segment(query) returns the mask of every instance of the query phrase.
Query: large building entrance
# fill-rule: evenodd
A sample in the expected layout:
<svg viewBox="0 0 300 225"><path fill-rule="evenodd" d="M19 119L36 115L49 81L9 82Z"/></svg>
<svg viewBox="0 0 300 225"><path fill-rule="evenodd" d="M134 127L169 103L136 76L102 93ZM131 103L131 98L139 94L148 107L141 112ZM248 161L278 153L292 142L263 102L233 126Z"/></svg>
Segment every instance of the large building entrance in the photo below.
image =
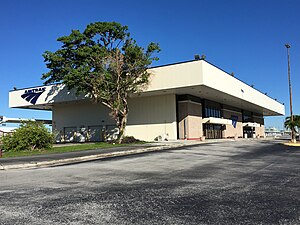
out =
<svg viewBox="0 0 300 225"><path fill-rule="evenodd" d="M203 124L204 134L204 136L208 139L219 139L223 138L222 133L222 125L218 124Z"/></svg>
<svg viewBox="0 0 300 225"><path fill-rule="evenodd" d="M255 137L255 128L253 127L243 127L244 138L251 138Z"/></svg>

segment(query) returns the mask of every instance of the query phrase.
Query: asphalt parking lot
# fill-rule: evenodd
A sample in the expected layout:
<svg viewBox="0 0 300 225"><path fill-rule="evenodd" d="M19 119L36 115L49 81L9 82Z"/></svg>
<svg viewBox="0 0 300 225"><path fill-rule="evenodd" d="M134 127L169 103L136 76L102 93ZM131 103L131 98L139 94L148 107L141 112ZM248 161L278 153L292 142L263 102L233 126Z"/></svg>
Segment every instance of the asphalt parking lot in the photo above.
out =
<svg viewBox="0 0 300 225"><path fill-rule="evenodd" d="M284 146L274 141L246 140L242 141L204 144L202 145L108 160L101 160L85 163L49 168L0 171L0 224L141 224L300 224L300 148Z"/></svg>

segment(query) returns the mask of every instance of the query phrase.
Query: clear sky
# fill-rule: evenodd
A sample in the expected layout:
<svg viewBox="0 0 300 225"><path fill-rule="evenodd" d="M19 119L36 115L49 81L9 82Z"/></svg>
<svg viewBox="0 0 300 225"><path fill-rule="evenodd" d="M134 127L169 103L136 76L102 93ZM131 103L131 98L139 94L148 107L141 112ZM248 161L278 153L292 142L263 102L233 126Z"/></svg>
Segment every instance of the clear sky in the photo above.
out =
<svg viewBox="0 0 300 225"><path fill-rule="evenodd" d="M234 72L235 76L258 89L281 102L285 103L287 116L289 112L289 105L287 71L287 55L284 43L291 43L291 71L293 90L293 108L294 114L300 114L300 24L300 0L292 0L179 0L166 1L162 0L141 1L127 0L102 1L98 0L28 0L24 1L16 0L0 0L0 114L8 117L51 118L51 112L8 108L8 93L13 87L22 88L42 85L41 74L47 71L42 55L45 50L56 51L60 46L56 39L61 36L70 34L71 29L78 29L83 31L87 24L98 21L116 21L128 26L133 37L143 46L152 41L160 44L162 50L159 56L160 60L154 64L159 65L193 59L195 54L205 54L208 61L230 73ZM284 117L266 118L266 126L282 127Z"/></svg>

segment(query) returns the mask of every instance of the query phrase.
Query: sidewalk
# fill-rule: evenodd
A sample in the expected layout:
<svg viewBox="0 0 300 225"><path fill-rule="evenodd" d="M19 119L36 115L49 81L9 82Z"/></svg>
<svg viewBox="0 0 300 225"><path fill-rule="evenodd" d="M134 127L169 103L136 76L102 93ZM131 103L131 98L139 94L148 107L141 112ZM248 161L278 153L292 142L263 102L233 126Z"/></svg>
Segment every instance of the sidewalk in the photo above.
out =
<svg viewBox="0 0 300 225"><path fill-rule="evenodd" d="M91 150L78 151L62 153L56 153L50 154L29 156L25 157L5 158L0 158L0 170L21 169L25 169L47 167L58 166L78 163L102 159L133 155L134 154L138 154L157 151L166 150L188 146L193 146L203 144L207 144L219 142L232 141L236 141L232 139L219 139L217 140L195 141L184 141L186 140L156 142L147 144L139 145L135 145L123 147L106 148Z"/></svg>

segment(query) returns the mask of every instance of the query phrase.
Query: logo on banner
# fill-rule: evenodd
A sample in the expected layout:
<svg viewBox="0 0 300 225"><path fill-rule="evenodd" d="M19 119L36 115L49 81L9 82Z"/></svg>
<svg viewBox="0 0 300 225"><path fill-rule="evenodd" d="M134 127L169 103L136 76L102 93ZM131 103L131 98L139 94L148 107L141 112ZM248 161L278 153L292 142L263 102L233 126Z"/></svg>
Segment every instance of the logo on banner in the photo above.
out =
<svg viewBox="0 0 300 225"><path fill-rule="evenodd" d="M47 88L43 87L41 88L36 88L25 90L24 94L21 95L22 98L28 102L32 104L36 104L37 101L40 96L46 89Z"/></svg>
<svg viewBox="0 0 300 225"><path fill-rule="evenodd" d="M238 119L238 116L233 116L232 114L231 118L233 127L236 128L237 123Z"/></svg>

